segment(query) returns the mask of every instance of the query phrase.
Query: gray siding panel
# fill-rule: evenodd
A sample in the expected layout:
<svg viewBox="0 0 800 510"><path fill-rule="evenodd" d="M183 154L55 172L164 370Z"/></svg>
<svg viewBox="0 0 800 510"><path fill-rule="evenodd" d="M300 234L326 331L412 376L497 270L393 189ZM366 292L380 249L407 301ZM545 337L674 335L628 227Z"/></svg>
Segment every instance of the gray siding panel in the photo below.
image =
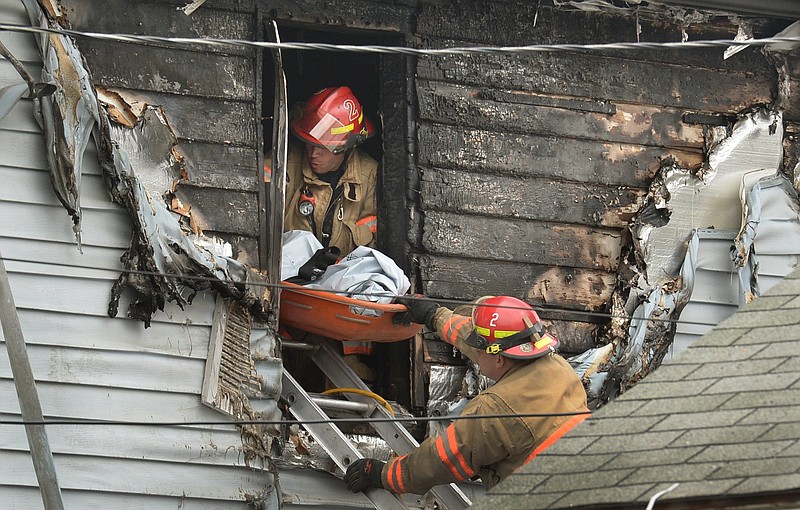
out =
<svg viewBox="0 0 800 510"><path fill-rule="evenodd" d="M61 486L65 488L84 488L99 492L121 492L134 494L182 497L187 480L192 481L194 497L216 500L233 500L242 498L241 490L247 492L247 487L263 485L258 471L243 470L236 467L210 466L197 463L170 462L76 455L58 455L55 462ZM30 461L26 452L4 452L4 466L10 466L4 477L9 484L25 486L36 485L36 479L24 471L12 468ZM87 491L86 496L92 497Z"/></svg>
<svg viewBox="0 0 800 510"><path fill-rule="evenodd" d="M264 492L271 480L267 473L245 466L241 435L226 417L202 404L200 400L214 301L209 293L200 294L184 311L172 303L156 314L151 327L123 318L127 297L122 298L119 317L112 319L106 315L112 286L119 275L121 257L131 237L131 222L125 209L112 202L104 184L93 143L87 151L81 181L83 254L78 250L69 217L56 198L49 180L43 136L33 117L33 101L22 100L0 125L0 244L45 418L72 418L132 422L127 425L52 425L47 431L66 508L245 508L244 497ZM0 426L0 457L4 461L0 481L0 508L39 508L42 504L23 426ZM19 420L20 410L4 339L0 334L0 412L3 420ZM27 16L19 0L0 0L0 22L27 23ZM38 53L32 36L13 36L8 39L17 55L29 60ZM7 61L0 59L0 86L21 81ZM135 423L190 422L215 422L219 425L147 426Z"/></svg>

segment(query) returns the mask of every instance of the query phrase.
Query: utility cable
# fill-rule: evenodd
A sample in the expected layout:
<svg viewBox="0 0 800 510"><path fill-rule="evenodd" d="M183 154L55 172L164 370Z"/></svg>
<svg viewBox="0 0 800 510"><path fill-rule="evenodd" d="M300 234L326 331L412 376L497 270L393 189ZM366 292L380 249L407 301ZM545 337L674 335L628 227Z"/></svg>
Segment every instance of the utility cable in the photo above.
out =
<svg viewBox="0 0 800 510"><path fill-rule="evenodd" d="M539 44L519 46L482 46L439 48L414 48L398 46L368 45L351 45L319 43L249 41L238 39L167 37L160 36L89 32L62 28L52 28L2 23L0 27L0 31L55 34L133 44L151 43L195 49L199 46L236 49L249 48L292 50L305 50L395 54L418 56L465 55L476 54L509 54L539 52L598 52L622 50L655 49L689 49L738 46L763 46L779 43L791 43L800 44L800 37L775 37L740 41L730 40L708 40L685 42L626 42L591 44Z"/></svg>
<svg viewBox="0 0 800 510"><path fill-rule="evenodd" d="M4 256L2 261L32 264L38 264L56 267L64 267L112 272L117 273L165 278L172 278L190 281L203 281L211 283L238 284L245 282L228 281L206 276L178 274L120 268L87 267L83 265L54 262L37 261ZM384 292L375 293L365 292L354 292L331 289L310 288L305 286L289 285L282 283L254 282L246 282L250 286L286 290L292 292L298 292L315 294L317 299L333 302L338 302L328 294L340 295L349 297L358 296L388 298L396 298L400 296ZM631 319L632 317L625 315L614 314L606 312L594 312L556 307L538 306L531 306L538 312L545 312L589 319ZM450 308L475 305L473 300L443 299L415 294L414 298L423 301L434 302ZM715 326L715 323L692 321L670 318L649 317L642 319L649 322L670 323L689 325ZM522 308L510 305L500 305L499 308L521 309ZM62 275L67 278L84 278L84 276L70 275ZM1 234L0 238L8 238ZM364 301L368 305L372 301Z"/></svg>
<svg viewBox="0 0 800 510"><path fill-rule="evenodd" d="M47 419L40 421L29 421L0 419L0 425L38 425L42 426L55 425L95 425L124 426L191 426L236 425L270 425L295 424L302 425L307 424L364 423L378 423L429 422L492 419L502 419L536 417L559 417L583 415L591 415L592 411L575 411L577 412L553 413L522 413L514 414L510 413L498 414L413 417L402 417L369 418L365 417L343 418L332 418L309 420L286 419L282 420L210 420L162 422L150 422L118 420L64 419Z"/></svg>

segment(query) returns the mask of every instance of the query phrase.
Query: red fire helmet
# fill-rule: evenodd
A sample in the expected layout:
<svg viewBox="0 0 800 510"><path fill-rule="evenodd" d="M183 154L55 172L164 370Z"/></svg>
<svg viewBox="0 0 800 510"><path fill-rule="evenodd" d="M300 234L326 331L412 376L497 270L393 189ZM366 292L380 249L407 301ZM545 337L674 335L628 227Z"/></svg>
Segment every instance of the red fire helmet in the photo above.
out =
<svg viewBox="0 0 800 510"><path fill-rule="evenodd" d="M519 299L509 296L493 296L482 300L475 305L472 316L474 330L466 340L467 344L491 354L500 354L510 358L527 359L539 357L550 352L554 352L559 343L555 337L543 332L543 327L538 315L531 306Z"/></svg>
<svg viewBox="0 0 800 510"><path fill-rule="evenodd" d="M374 127L370 120L365 117L362 106L349 87L343 86L325 88L317 92L306 102L301 113L291 124L292 130L297 137L306 143L326 148L336 154L343 152L361 143L375 133Z"/></svg>

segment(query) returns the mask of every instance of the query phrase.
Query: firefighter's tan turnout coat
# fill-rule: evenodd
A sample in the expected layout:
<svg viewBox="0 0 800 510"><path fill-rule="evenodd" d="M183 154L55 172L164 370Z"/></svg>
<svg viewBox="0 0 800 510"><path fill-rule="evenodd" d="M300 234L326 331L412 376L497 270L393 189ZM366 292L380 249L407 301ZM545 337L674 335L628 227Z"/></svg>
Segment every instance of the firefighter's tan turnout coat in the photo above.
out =
<svg viewBox="0 0 800 510"><path fill-rule="evenodd" d="M332 203L334 191L329 184L321 180L312 170L305 155L302 145L292 145L287 156L286 203L284 221L284 231L295 230L313 231L314 235L324 244L322 230L328 208L333 206L331 235L328 246L338 246L343 257L359 246L375 247L377 222L376 190L377 162L368 155L354 148L348 152L346 169L339 181L342 191L341 197ZM309 219L300 212L299 205L304 186L308 188L315 200L313 215L314 230Z"/></svg>
<svg viewBox="0 0 800 510"><path fill-rule="evenodd" d="M382 480L384 487L394 492L422 494L435 485L466 480L479 475L486 489L490 489L518 468L549 446L588 415L540 417L519 417L514 414L587 412L587 397L579 378L570 365L558 354L547 354L532 361L513 366L499 381L473 398L461 415L501 415L510 417L455 420L440 437L430 437L409 454L393 459L383 467ZM434 318L436 330L443 340L454 345L473 360L475 350L462 342L472 330L471 318L456 314L444 307L440 307Z"/></svg>

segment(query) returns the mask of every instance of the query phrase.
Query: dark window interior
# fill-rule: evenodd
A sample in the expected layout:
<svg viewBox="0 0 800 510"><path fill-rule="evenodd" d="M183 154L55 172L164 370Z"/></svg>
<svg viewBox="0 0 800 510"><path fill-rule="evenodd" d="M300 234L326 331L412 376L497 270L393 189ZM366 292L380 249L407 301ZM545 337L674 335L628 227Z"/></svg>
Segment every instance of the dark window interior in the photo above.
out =
<svg viewBox="0 0 800 510"><path fill-rule="evenodd" d="M380 163L378 182L379 188L387 186L382 174L387 171L387 161L394 178L390 181L397 182L406 164L402 142L385 145L383 129L391 130L394 141L406 139L404 133L394 133L398 126L383 126L382 105L398 105L397 98L403 95L397 84L406 85L406 72L404 66L397 65L398 57L371 52L346 52L319 50L299 50L283 49L282 54L283 66L287 84L288 109L306 100L315 92L326 87L347 85L361 102L365 113L376 127L376 134L360 147ZM367 361L378 376L374 390L386 398L410 408L411 396L410 352L412 343L408 341L389 344L374 343L374 353ZM319 26L296 26L278 23L281 42L301 42L355 45L398 45L397 34L377 34L373 32L347 32L320 30ZM379 223L379 248L405 269L405 263L399 249L391 245L401 245L403 238L393 233L406 230L404 224L391 219L402 215L391 213L397 206L390 201L406 194L401 179L401 189L379 189L378 196ZM263 107L265 152L269 152L274 104L274 64L271 53L265 50L263 69ZM318 368L296 356L284 352L286 366L307 391L324 391L325 377ZM392 119L405 118L405 114L399 116L393 111Z"/></svg>
<svg viewBox="0 0 800 510"><path fill-rule="evenodd" d="M305 101L315 92L325 87L349 86L361 103L365 113L373 122L377 129L376 134L362 145L362 149L380 162L382 158L381 125L379 114L381 94L381 61L379 53L347 52L320 50L282 50L284 72L286 77L288 104L289 109L296 105ZM367 37L362 32L357 35L292 27L279 26L279 34L282 42L299 42L356 45L375 44L387 44L386 40L374 37ZM263 100L265 124L265 133L271 133L271 119L273 108L273 97L274 85L272 76L273 64L272 59L269 55L265 62Z"/></svg>

